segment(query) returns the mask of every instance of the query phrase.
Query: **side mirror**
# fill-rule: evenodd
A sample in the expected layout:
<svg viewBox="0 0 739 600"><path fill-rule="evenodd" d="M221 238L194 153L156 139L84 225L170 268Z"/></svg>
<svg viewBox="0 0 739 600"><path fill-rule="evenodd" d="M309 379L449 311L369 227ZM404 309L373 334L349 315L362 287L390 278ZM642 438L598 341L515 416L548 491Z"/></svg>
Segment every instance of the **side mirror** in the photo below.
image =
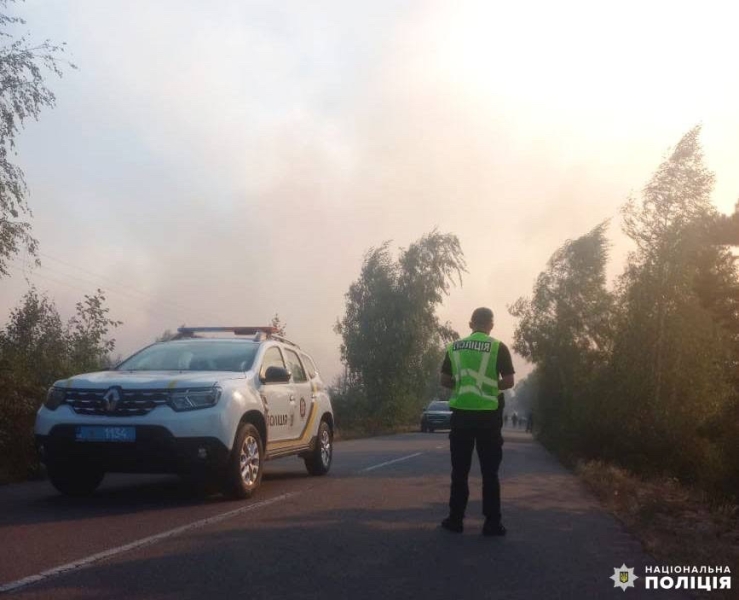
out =
<svg viewBox="0 0 739 600"><path fill-rule="evenodd" d="M267 369L261 381L266 384L281 383L286 383L290 381L291 373L287 370L283 368L275 366L269 366Z"/></svg>

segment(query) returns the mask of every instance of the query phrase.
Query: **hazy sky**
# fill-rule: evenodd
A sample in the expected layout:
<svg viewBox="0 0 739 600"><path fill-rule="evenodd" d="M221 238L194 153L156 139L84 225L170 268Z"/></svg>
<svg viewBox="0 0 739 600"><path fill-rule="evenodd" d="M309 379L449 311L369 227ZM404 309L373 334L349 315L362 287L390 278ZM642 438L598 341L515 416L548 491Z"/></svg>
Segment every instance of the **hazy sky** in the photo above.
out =
<svg viewBox="0 0 739 600"><path fill-rule="evenodd" d="M730 2L595 2L353 1L28 0L10 8L27 19L32 38L67 42L70 59L80 67L60 80L49 79L59 104L21 134L18 160L26 173L43 268L25 272L69 316L82 294L105 288L112 316L125 322L114 334L124 356L178 325L262 324L279 311L291 337L313 354L328 380L339 371L339 338L331 331L367 249L389 239L402 248L436 227L459 235L470 271L439 312L462 332L474 307L489 304L497 314L495 335L510 343L515 326L505 307L527 293L551 254L566 239L581 235L606 218L615 217L629 192L638 192L667 152L691 126L702 122L707 164L718 174L714 201L722 212L731 212L739 194L739 69L735 14ZM22 257L13 262L12 277L0 281L0 321L27 290ZM626 248L614 218L613 275ZM520 374L529 370L522 359L513 357Z"/></svg>

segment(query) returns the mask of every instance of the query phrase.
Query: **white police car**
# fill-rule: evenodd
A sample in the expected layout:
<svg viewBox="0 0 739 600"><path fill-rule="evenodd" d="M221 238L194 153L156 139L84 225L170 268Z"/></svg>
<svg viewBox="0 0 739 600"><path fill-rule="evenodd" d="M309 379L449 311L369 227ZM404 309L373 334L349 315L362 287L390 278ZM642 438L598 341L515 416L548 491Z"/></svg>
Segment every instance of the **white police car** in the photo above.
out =
<svg viewBox="0 0 739 600"><path fill-rule="evenodd" d="M204 327L180 329L175 339L150 345L121 363L113 370L79 375L55 382L38 412L35 425L36 441L52 484L62 493L73 495L89 494L100 484L106 472L147 473L176 473L202 481L217 479L228 493L241 498L250 497L260 484L265 460L292 455L303 457L309 474L322 475L328 472L332 461L334 420L330 398L311 358L295 344L276 335L272 327ZM202 337L216 332L220 337Z"/></svg>

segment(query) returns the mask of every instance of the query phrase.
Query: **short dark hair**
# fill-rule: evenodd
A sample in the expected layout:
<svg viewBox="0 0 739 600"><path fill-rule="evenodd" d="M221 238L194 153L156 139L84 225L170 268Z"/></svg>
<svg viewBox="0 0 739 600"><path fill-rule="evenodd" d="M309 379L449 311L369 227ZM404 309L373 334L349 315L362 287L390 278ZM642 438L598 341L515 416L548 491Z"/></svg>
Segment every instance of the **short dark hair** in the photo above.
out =
<svg viewBox="0 0 739 600"><path fill-rule="evenodd" d="M493 311L486 307L481 307L474 310L471 317L471 322L477 324L485 324L493 322L494 318Z"/></svg>

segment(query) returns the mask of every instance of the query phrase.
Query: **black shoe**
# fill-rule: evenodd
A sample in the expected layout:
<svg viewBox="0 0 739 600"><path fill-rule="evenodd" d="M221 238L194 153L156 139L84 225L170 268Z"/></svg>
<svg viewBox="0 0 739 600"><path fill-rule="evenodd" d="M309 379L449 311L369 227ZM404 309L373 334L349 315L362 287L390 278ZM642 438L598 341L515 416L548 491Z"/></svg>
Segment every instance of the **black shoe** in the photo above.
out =
<svg viewBox="0 0 739 600"><path fill-rule="evenodd" d="M451 532L458 533L463 533L463 524L462 520L456 519L450 517L446 517L441 523L441 527Z"/></svg>
<svg viewBox="0 0 739 600"><path fill-rule="evenodd" d="M505 536L507 531L505 527L500 522L496 522L491 520L486 520L483 527L482 531L482 535L487 536Z"/></svg>

